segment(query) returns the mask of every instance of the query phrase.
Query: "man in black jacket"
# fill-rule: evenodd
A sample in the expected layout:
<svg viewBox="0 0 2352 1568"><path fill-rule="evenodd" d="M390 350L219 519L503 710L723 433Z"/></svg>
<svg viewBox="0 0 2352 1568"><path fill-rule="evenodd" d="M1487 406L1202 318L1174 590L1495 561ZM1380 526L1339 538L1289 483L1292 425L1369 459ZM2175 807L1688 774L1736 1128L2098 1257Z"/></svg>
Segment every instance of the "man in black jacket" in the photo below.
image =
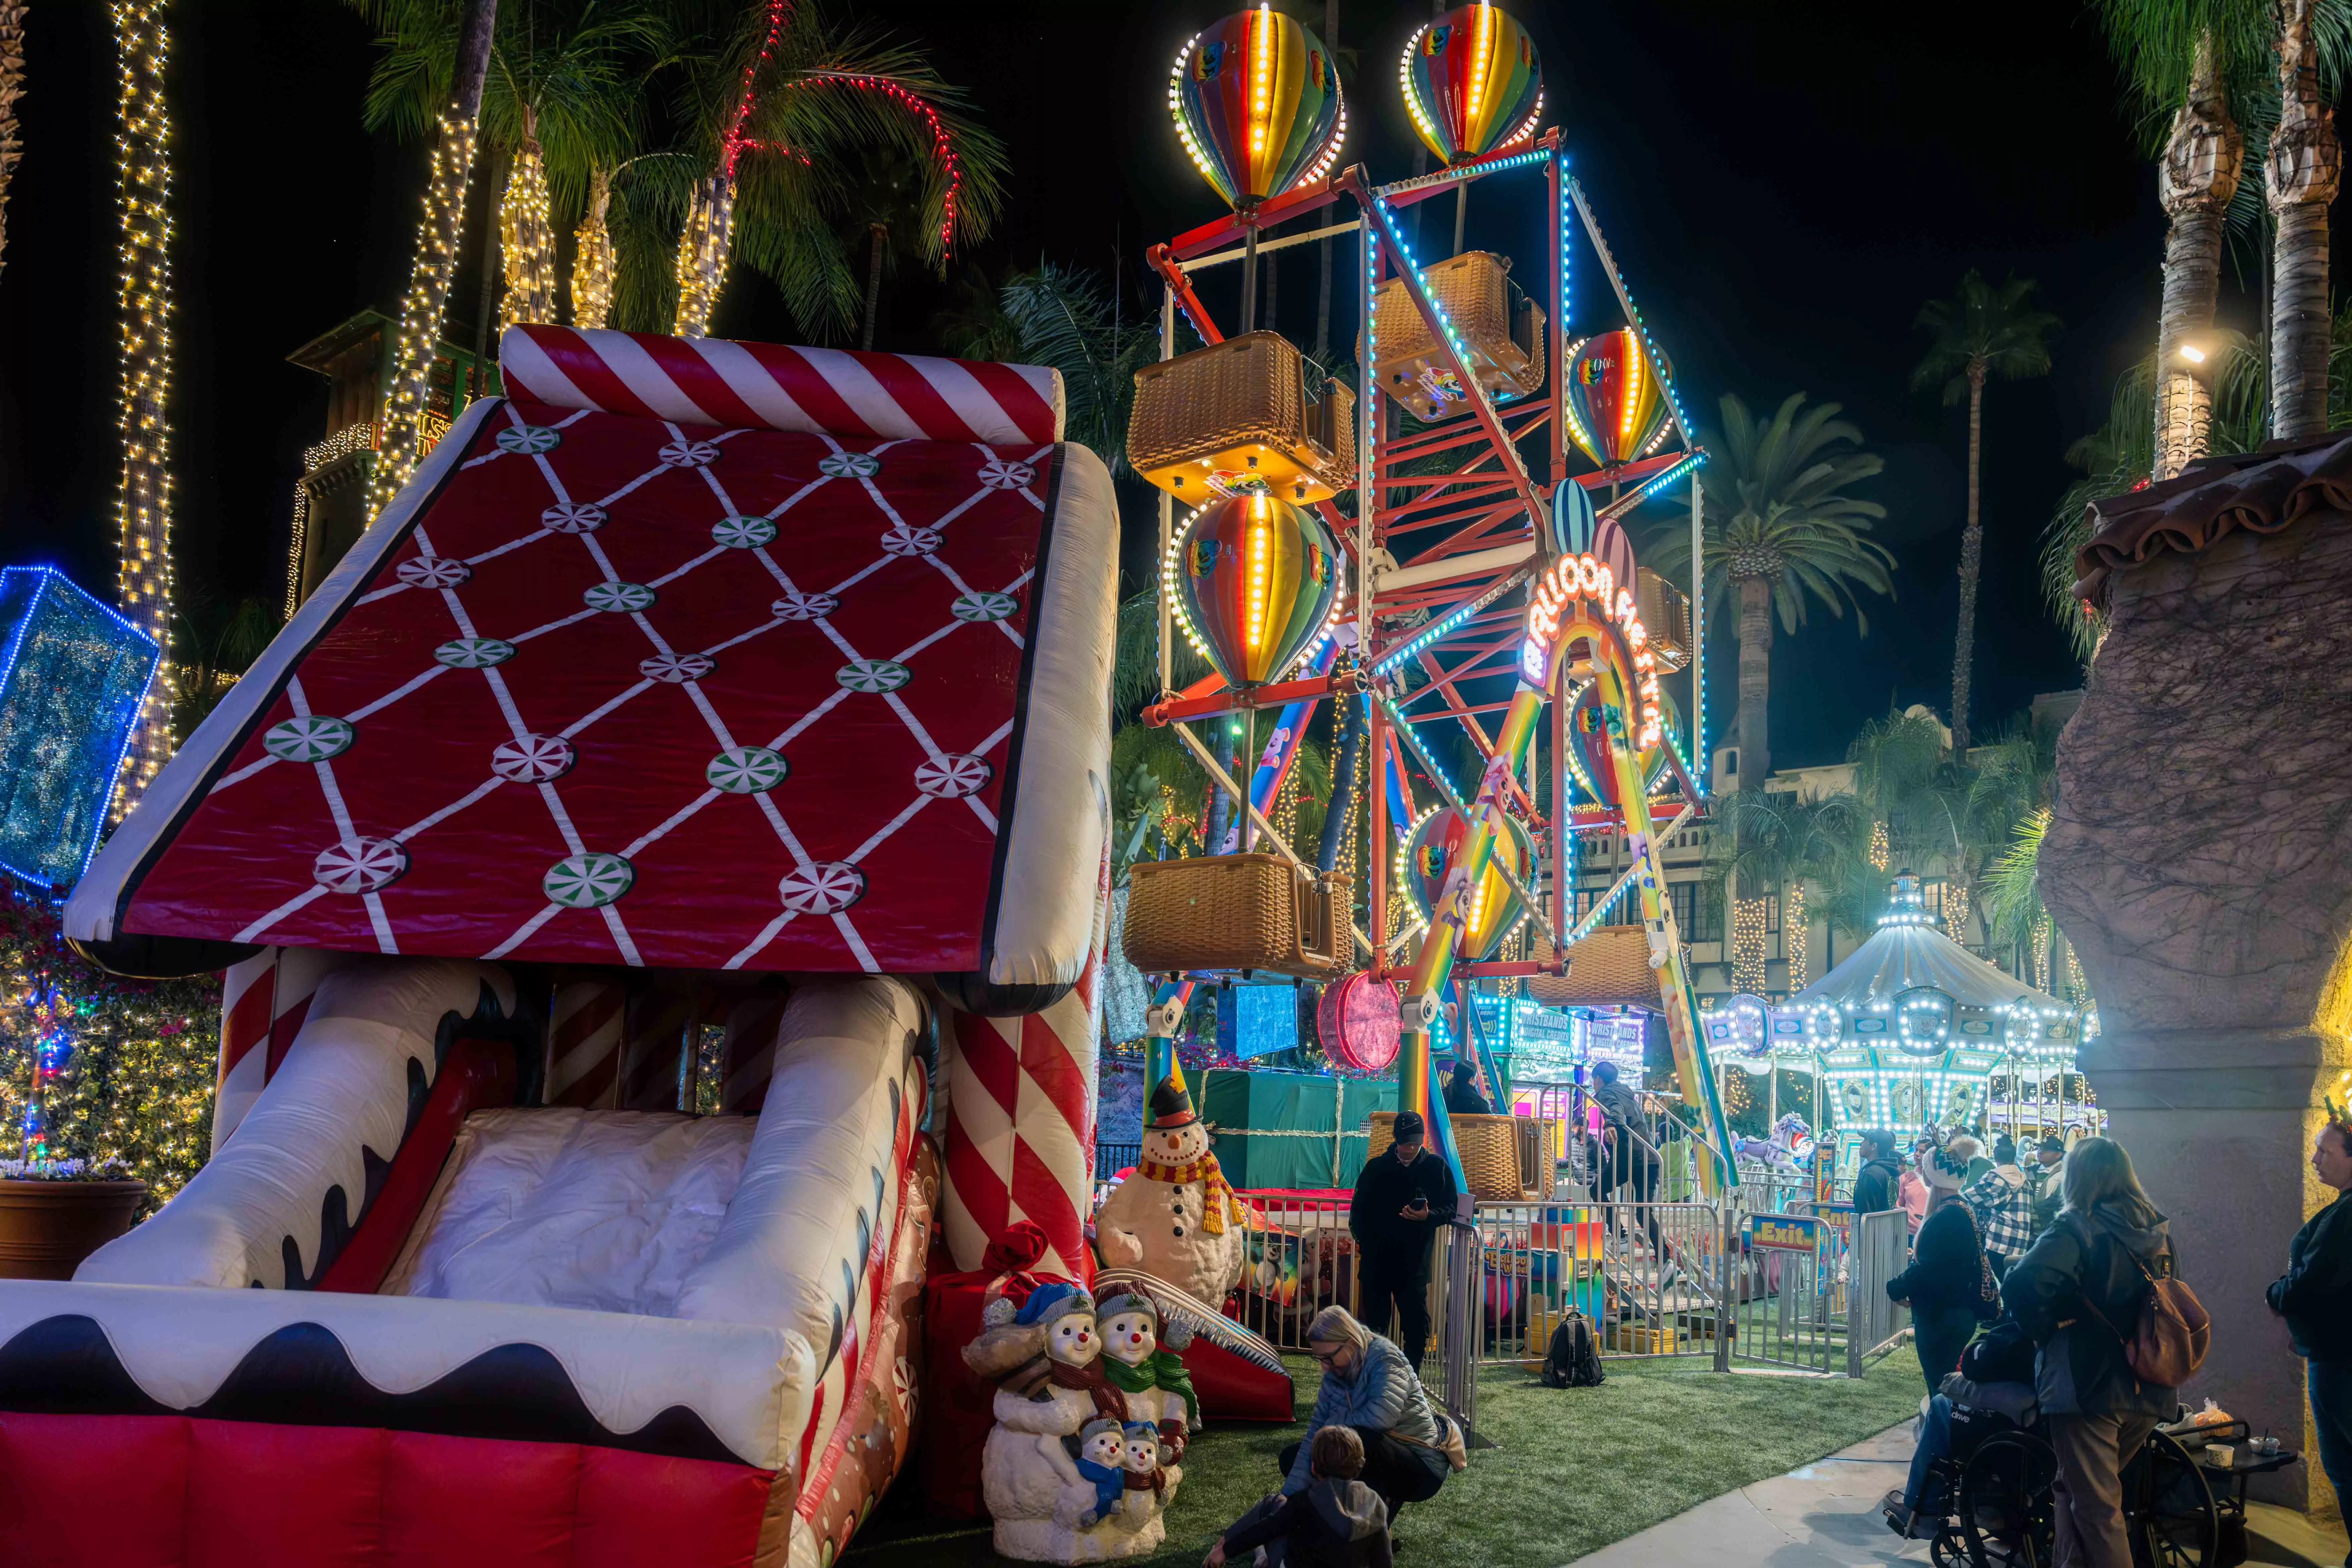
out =
<svg viewBox="0 0 2352 1568"><path fill-rule="evenodd" d="M1894 1139L1885 1131L1866 1131L1861 1135L1863 1163L1857 1174L1853 1190L1853 1209L1856 1215L1882 1212L1895 1207L1901 1167L1894 1153Z"/></svg>
<svg viewBox="0 0 2352 1568"><path fill-rule="evenodd" d="M2285 1320L2294 1350L2306 1360L2308 1390L2322 1466L2340 1499L2352 1495L2352 1126L2331 1121L2317 1135L2311 1162L2321 1184L2338 1192L2337 1198L2305 1223L2291 1243L2288 1271L2268 1288L2268 1304Z"/></svg>
<svg viewBox="0 0 2352 1568"><path fill-rule="evenodd" d="M1380 1332L1388 1328L1392 1302L1398 1327L1392 1338L1418 1372L1429 1332L1426 1290L1434 1233L1454 1216L1457 1189L1446 1162L1425 1149L1425 1125L1420 1114L1408 1110L1396 1115L1391 1149L1367 1160L1354 1187L1349 1224L1357 1245L1361 1321Z"/></svg>

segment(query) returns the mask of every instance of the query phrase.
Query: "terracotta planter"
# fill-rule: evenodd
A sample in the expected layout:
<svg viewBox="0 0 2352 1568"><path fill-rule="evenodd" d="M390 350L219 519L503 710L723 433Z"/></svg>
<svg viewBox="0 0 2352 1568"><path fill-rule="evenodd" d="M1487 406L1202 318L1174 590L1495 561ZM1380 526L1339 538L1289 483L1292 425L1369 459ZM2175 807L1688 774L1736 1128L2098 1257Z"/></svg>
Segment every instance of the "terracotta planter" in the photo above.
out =
<svg viewBox="0 0 2352 1568"><path fill-rule="evenodd" d="M139 1181L67 1181L0 1179L0 1279L68 1279L82 1259L106 1242L127 1232L147 1194L147 1184Z"/></svg>

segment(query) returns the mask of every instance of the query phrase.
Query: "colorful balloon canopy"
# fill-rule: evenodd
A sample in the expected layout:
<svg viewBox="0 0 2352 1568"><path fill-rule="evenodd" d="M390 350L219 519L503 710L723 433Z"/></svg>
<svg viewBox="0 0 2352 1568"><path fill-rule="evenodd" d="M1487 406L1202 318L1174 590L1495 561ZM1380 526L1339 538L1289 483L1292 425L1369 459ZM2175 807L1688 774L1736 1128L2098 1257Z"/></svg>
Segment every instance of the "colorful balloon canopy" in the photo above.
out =
<svg viewBox="0 0 2352 1568"><path fill-rule="evenodd" d="M1463 962L1476 963L1489 958L1526 911L1496 867L1524 880L1528 868L1534 863L1534 846L1527 830L1516 818L1505 818L1509 830L1497 838L1486 877L1472 896L1470 913L1456 956ZM1423 921L1430 919L1444 884L1446 867L1461 850L1471 831L1467 819L1451 805L1437 807L1417 823L1404 847L1404 888Z"/></svg>
<svg viewBox="0 0 2352 1568"><path fill-rule="evenodd" d="M1408 45L1399 69L1408 109L1423 140L1448 166L1532 136L1544 106L1540 63L1535 46L1519 24L1497 7L1482 1L1450 10L1415 34Z"/></svg>
<svg viewBox="0 0 2352 1568"><path fill-rule="evenodd" d="M1622 329L1589 339L1573 353L1568 369L1566 394L1570 434L1581 449L1602 468L1614 468L1634 460L1646 452L1667 420L1668 393L1632 331ZM1660 368L1670 377L1672 370L1660 355Z"/></svg>
<svg viewBox="0 0 2352 1568"><path fill-rule="evenodd" d="M1253 687L1277 679L1303 654L1325 624L1340 587L1339 551L1319 514L1265 494L1242 494L1217 500L1195 512L1174 540L1162 579L1193 643L1230 687Z"/></svg>
<svg viewBox="0 0 2352 1568"><path fill-rule="evenodd" d="M1186 45L1177 58L1170 86L1170 108L1184 147L1204 177L1228 203L1241 212L1329 172L1346 129L1338 73L1321 40L1299 23L1262 5L1214 23Z"/></svg>
<svg viewBox="0 0 2352 1568"><path fill-rule="evenodd" d="M1588 682L1574 700L1568 719L1575 751L1570 759L1572 777L1587 796L1614 810L1620 804L1616 772L1609 750L1610 741L1601 724L1598 683ZM1669 765L1666 751L1662 747L1636 760L1642 764L1645 789L1655 791ZM1660 705L1666 731L1676 731L1681 720L1671 692L1662 692Z"/></svg>

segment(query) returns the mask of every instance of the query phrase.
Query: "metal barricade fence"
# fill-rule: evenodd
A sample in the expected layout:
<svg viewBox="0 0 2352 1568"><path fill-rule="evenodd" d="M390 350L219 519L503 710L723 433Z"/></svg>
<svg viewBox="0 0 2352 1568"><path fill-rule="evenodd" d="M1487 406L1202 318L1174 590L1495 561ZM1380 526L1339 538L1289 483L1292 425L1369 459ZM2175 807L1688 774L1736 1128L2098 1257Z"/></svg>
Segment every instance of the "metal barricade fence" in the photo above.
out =
<svg viewBox="0 0 2352 1568"><path fill-rule="evenodd" d="M1846 1316L1849 1303L1847 1230L1830 1216L1762 1211L1743 1215L1738 1234L1738 1248L1728 1293L1732 1332L1729 1361L1737 1363L1777 1367L1826 1374L1849 1371Z"/></svg>
<svg viewBox="0 0 2352 1568"><path fill-rule="evenodd" d="M1139 1164L1141 1146L1139 1142L1099 1142L1096 1145L1093 1174L1096 1182L1106 1182L1120 1171Z"/></svg>
<svg viewBox="0 0 2352 1568"><path fill-rule="evenodd" d="M1719 1209L1710 1203L1487 1203L1477 1204L1477 1360L1485 1363L1540 1362L1555 1329L1571 1312L1580 1312L1592 1326L1601 1356L1700 1356L1713 1353L1722 1253Z"/></svg>
<svg viewBox="0 0 2352 1568"><path fill-rule="evenodd" d="M1907 1266L1911 1248L1906 1214L1897 1209L1853 1216L1850 1265L1846 1370L1849 1376L1862 1377L1867 1364L1898 1345L1908 1326L1908 1309L1886 1297L1885 1283Z"/></svg>
<svg viewBox="0 0 2352 1568"><path fill-rule="evenodd" d="M1338 1303L1356 1313L1360 1300L1357 1247L1349 1227L1349 1203L1345 1198L1319 1199L1247 1193L1241 1194L1250 1213L1236 1317L1239 1321L1280 1349L1304 1351L1307 1327L1320 1308Z"/></svg>

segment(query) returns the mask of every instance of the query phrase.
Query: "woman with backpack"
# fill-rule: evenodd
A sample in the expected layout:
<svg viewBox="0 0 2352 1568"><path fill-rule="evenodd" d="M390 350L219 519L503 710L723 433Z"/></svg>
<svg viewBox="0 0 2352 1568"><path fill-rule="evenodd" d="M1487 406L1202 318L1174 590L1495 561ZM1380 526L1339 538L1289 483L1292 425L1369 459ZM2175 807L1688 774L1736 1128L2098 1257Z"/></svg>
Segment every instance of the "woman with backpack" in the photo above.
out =
<svg viewBox="0 0 2352 1568"><path fill-rule="evenodd" d="M2178 1403L2177 1383L2201 1355L2152 1353L2147 1346L2163 1337L2147 1318L2194 1299L2169 1279L2176 1264L2166 1222L2137 1181L2127 1152L2108 1139L2088 1136L2066 1156L2061 1184L2063 1205L2053 1224L2010 1269L2001 1287L2004 1303L2038 1346L2034 1385L2059 1468L2053 1500L2056 1568L2133 1568L2125 1519L2121 1472Z"/></svg>

